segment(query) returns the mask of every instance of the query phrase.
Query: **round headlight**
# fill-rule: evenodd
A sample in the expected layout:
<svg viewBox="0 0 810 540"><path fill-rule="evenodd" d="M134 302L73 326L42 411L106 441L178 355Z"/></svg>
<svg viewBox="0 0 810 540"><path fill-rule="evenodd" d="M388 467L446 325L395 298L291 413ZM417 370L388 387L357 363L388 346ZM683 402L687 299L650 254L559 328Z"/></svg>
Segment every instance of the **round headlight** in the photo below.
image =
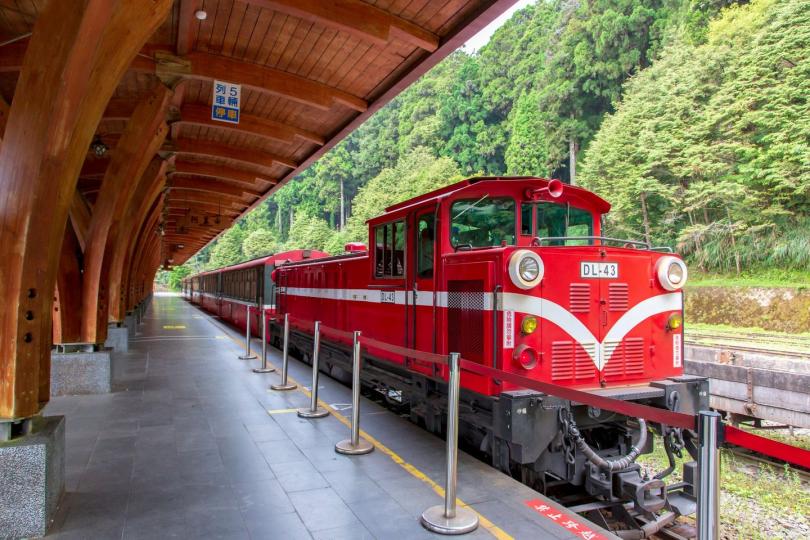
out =
<svg viewBox="0 0 810 540"><path fill-rule="evenodd" d="M529 257L525 257L520 260L518 270L522 279L528 282L532 281L537 278L539 271L539 263L533 258Z"/></svg>
<svg viewBox="0 0 810 540"><path fill-rule="evenodd" d="M544 273L544 266L540 257L534 252L527 250L517 250L511 256L508 264L509 274L512 281L517 287L526 290L530 289L539 284L543 277Z"/></svg>
<svg viewBox="0 0 810 540"><path fill-rule="evenodd" d="M656 272L659 282L663 288L669 291L675 291L681 289L685 284L687 280L688 274L687 268L684 262L679 258L672 256L665 256L658 260L656 267Z"/></svg>

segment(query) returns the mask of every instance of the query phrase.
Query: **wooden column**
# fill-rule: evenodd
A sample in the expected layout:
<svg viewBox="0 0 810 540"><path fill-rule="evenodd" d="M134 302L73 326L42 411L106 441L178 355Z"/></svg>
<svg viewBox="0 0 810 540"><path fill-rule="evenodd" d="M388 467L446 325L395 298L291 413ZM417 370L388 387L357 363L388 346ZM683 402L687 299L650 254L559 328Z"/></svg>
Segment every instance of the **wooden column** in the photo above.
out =
<svg viewBox="0 0 810 540"><path fill-rule="evenodd" d="M109 276L109 320L114 321L122 321L126 314L125 297L124 270L126 262L137 235L133 233L142 227L148 211L165 186L167 161L155 156L152 160L141 177L135 191L122 220L130 234L117 234L113 245Z"/></svg>
<svg viewBox="0 0 810 540"><path fill-rule="evenodd" d="M55 302L53 308L53 340L54 344L75 343L80 342L81 334L82 294L82 270L81 265L82 251L79 241L72 225L68 224L65 229L59 262L55 291Z"/></svg>
<svg viewBox="0 0 810 540"><path fill-rule="evenodd" d="M108 297L108 278L119 227L131 227L135 224L121 222L135 190L136 185L155 154L165 140L168 130L166 114L173 93L163 85L159 85L137 105L118 144L107 169L94 207L86 241L83 297L84 315L82 322L82 340L87 343L104 343L107 332Z"/></svg>
<svg viewBox="0 0 810 540"><path fill-rule="evenodd" d="M156 228L160 220L165 200L165 194L159 195L147 212L147 217L135 238L127 265L125 288L127 292L127 298L125 304L126 309L132 308L144 298L140 293L139 271L147 255L146 251L151 241L157 239L159 246L160 240Z"/></svg>
<svg viewBox="0 0 810 540"><path fill-rule="evenodd" d="M165 18L172 4L171 0L74 0L48 2L36 20L10 110L0 153L0 282L0 376L0 419L17 419L36 415L49 397L49 375L53 294L60 251L69 209L79 173L97 125L118 82L138 51Z"/></svg>

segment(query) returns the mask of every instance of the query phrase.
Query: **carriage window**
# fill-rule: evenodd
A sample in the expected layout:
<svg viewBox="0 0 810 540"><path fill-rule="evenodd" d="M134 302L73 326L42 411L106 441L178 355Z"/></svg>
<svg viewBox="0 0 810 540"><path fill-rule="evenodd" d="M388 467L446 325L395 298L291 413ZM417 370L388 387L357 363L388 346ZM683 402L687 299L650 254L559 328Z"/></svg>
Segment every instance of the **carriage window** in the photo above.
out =
<svg viewBox="0 0 810 540"><path fill-rule="evenodd" d="M455 248L462 247L481 247L498 246L504 242L508 245L514 245L516 232L515 201L510 198L501 198L491 199L488 195L478 199L462 200L454 202L451 208L451 243Z"/></svg>
<svg viewBox="0 0 810 540"><path fill-rule="evenodd" d="M537 225L536 236L541 238L554 237L566 237L593 236L593 218L591 212L565 204L559 204L547 202L537 203ZM554 240L549 242L545 242L544 245L593 245L593 240Z"/></svg>
<svg viewBox="0 0 810 540"><path fill-rule="evenodd" d="M434 258L434 218L433 214L427 214L419 217L417 227L417 267L418 277L423 278L430 278L433 276Z"/></svg>
<svg viewBox="0 0 810 540"><path fill-rule="evenodd" d="M375 277L404 277L405 269L405 227L404 220L377 226L374 233L375 243Z"/></svg>
<svg viewBox="0 0 810 540"><path fill-rule="evenodd" d="M521 203L521 235L526 235L531 236L533 229L533 214L534 204L530 203Z"/></svg>

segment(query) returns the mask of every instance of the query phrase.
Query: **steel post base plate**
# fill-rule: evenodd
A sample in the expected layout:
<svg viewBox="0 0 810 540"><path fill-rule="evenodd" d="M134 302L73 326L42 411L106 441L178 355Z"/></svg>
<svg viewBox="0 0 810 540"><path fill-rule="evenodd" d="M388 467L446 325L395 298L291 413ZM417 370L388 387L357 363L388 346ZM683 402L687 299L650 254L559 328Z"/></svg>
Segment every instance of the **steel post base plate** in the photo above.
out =
<svg viewBox="0 0 810 540"><path fill-rule="evenodd" d="M250 355L242 355L238 357L241 360L251 360L259 358L256 355L252 354Z"/></svg>
<svg viewBox="0 0 810 540"><path fill-rule="evenodd" d="M297 384L291 383L284 384L278 383L280 384L274 384L270 386L270 389L277 391L288 391L297 388Z"/></svg>
<svg viewBox="0 0 810 540"><path fill-rule="evenodd" d="M473 531L478 528L479 520L477 514L467 508L459 507L456 510L456 516L452 518L445 517L445 512L444 505L437 505L426 510L421 517L421 523L427 529L433 532L446 535L459 535L468 533Z"/></svg>
<svg viewBox="0 0 810 540"><path fill-rule="evenodd" d="M257 373L270 373L275 371L275 368L267 367L269 368L253 368L252 372Z"/></svg>
<svg viewBox="0 0 810 540"><path fill-rule="evenodd" d="M321 418L329 415L329 411L321 407L317 407L314 411L308 407L304 408L298 409L297 413L298 417L314 419L317 418Z"/></svg>
<svg viewBox="0 0 810 540"><path fill-rule="evenodd" d="M374 450L374 446L367 441L361 438L356 446L352 444L351 439L348 439L338 442L335 447L335 452L346 455L362 455L370 453Z"/></svg>

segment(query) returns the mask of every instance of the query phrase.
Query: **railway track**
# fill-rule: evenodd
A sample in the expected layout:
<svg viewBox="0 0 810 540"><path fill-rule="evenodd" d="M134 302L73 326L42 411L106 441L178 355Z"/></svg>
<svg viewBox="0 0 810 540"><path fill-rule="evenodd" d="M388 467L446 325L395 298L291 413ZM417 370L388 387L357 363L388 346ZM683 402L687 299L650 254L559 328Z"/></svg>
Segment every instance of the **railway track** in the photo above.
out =
<svg viewBox="0 0 810 540"><path fill-rule="evenodd" d="M749 333L686 330L685 343L691 345L721 347L743 352L781 356L797 359L810 359L810 337L792 335L776 333Z"/></svg>
<svg viewBox="0 0 810 540"><path fill-rule="evenodd" d="M753 463L769 465L778 469L784 469L786 466L798 476L805 485L810 485L810 470L794 466L786 463L782 461L767 457L748 449L734 446L731 446L726 449L737 458Z"/></svg>

